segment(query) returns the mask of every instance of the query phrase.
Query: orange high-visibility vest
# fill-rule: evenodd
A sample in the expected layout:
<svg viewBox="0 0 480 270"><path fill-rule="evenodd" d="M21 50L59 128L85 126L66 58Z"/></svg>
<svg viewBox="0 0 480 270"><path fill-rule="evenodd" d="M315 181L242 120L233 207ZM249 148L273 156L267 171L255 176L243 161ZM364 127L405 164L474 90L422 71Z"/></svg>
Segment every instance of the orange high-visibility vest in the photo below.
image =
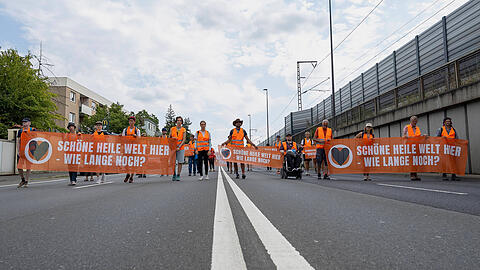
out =
<svg viewBox="0 0 480 270"><path fill-rule="evenodd" d="M280 149L280 145L283 143L281 141L277 141L274 146L278 149Z"/></svg>
<svg viewBox="0 0 480 270"><path fill-rule="evenodd" d="M125 131L126 136L132 136L137 135L137 128L135 126L131 129L129 125L126 129L126 133Z"/></svg>
<svg viewBox="0 0 480 270"><path fill-rule="evenodd" d="M318 127L317 130L316 135L317 133L317 137L316 139L324 140L324 141L333 139L332 138L332 130L331 128L327 128L326 134L324 134L323 127ZM324 148L324 144L319 144L317 143L316 147L319 148Z"/></svg>
<svg viewBox="0 0 480 270"><path fill-rule="evenodd" d="M177 140L177 146L181 144L183 140L184 132L185 134L186 130L183 126L179 131L176 126L175 126L171 128L171 134L172 138L178 139ZM180 150L184 150L184 144L180 149Z"/></svg>
<svg viewBox="0 0 480 270"><path fill-rule="evenodd" d="M373 134L369 134L364 132L362 137L365 139L370 139L374 138Z"/></svg>
<svg viewBox="0 0 480 270"><path fill-rule="evenodd" d="M209 150L209 145L210 135L208 131L205 131L205 136L203 135L201 131L197 131L197 138L196 147L197 151L200 151Z"/></svg>
<svg viewBox="0 0 480 270"><path fill-rule="evenodd" d="M416 137L421 136L421 132L418 126L415 126L415 131L414 131L412 126L409 124L408 126L407 124L408 137Z"/></svg>
<svg viewBox="0 0 480 270"><path fill-rule="evenodd" d="M312 145L312 139L310 139L304 138L304 146L307 147L311 147Z"/></svg>
<svg viewBox="0 0 480 270"><path fill-rule="evenodd" d="M234 128L233 131L231 141L231 145L234 146L240 147L244 147L244 132L242 128L241 127L239 131L238 132L236 128Z"/></svg>
<svg viewBox="0 0 480 270"><path fill-rule="evenodd" d="M297 147L297 146L296 142L293 142L292 150L293 149L298 150ZM286 152L287 148L287 143L285 142L281 143L283 144L283 148Z"/></svg>
<svg viewBox="0 0 480 270"><path fill-rule="evenodd" d="M445 126L442 126L442 137L453 138L455 138L455 131L453 127L450 129L450 133L449 131L448 133L446 129Z"/></svg>
<svg viewBox="0 0 480 270"><path fill-rule="evenodd" d="M93 134L94 138L98 139L100 138L104 138L105 135L103 131L99 132L95 131L94 132Z"/></svg>

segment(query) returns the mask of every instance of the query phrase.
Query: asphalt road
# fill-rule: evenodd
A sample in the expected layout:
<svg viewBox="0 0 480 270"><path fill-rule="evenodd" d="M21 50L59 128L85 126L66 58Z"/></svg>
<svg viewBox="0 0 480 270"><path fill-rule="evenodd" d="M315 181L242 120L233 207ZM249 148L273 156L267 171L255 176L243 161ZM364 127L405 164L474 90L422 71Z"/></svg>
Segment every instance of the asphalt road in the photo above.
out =
<svg viewBox="0 0 480 270"><path fill-rule="evenodd" d="M109 175L106 183L101 185L81 181L75 188L67 186L67 179L55 179L32 182L28 188L16 189L14 180L0 182L0 269L276 269L479 269L480 263L480 181L464 179L460 182L443 182L437 177L424 176L422 182L410 182L404 175L375 175L372 182L363 182L358 175L334 176L335 180L327 181L306 177L302 180L283 180L274 173L260 169L249 173L246 180L232 180L228 174L220 175L221 183L217 182L218 173L211 173L209 181L199 181L193 177L184 176L180 182L172 182L169 177L150 176L125 185L122 175Z"/></svg>

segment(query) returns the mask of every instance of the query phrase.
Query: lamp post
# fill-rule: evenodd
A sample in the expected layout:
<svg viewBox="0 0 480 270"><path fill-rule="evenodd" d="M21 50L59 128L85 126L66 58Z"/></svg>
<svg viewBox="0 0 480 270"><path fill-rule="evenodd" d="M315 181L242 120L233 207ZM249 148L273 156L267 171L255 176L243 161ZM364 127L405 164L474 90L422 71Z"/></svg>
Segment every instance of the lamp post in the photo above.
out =
<svg viewBox="0 0 480 270"><path fill-rule="evenodd" d="M267 143L269 146L269 122L268 105L268 89L264 88L266 89L262 89L266 92L266 114L267 124L266 122L267 126Z"/></svg>
<svg viewBox="0 0 480 270"><path fill-rule="evenodd" d="M331 88L332 94L331 93L332 100L332 113L333 123L333 127L336 128L335 108L335 97L334 90L335 92L334 81L334 64L333 47L333 43L332 24L332 17L331 4L331 0L329 0L329 12L330 32L330 46L331 54L330 52L331 64L331 80L332 90Z"/></svg>
<svg viewBox="0 0 480 270"><path fill-rule="evenodd" d="M251 121L251 114L248 114L249 120L249 135L248 136L252 137Z"/></svg>

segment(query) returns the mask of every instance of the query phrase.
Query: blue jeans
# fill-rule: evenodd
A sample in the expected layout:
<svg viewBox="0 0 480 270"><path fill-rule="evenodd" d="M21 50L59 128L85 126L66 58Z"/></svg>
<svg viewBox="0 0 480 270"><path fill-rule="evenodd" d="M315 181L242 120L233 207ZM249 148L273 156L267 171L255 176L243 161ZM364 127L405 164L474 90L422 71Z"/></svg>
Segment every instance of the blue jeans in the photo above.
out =
<svg viewBox="0 0 480 270"><path fill-rule="evenodd" d="M69 177L71 182L76 182L77 180L77 172L69 172Z"/></svg>
<svg viewBox="0 0 480 270"><path fill-rule="evenodd" d="M188 166L189 174L191 174L192 172L192 166L193 168L193 173L195 174L196 174L197 168L196 162L195 160L195 156L189 156L188 159Z"/></svg>

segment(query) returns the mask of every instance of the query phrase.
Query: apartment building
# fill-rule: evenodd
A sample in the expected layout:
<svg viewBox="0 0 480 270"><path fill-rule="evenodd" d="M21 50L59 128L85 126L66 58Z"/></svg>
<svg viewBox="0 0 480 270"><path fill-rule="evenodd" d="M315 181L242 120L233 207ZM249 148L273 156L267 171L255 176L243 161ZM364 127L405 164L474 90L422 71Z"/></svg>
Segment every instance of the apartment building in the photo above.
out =
<svg viewBox="0 0 480 270"><path fill-rule="evenodd" d="M57 112L65 118L63 119L56 120L56 124L61 127L66 127L69 122L74 122L78 126L82 119L86 115L93 115L99 105L103 105L110 106L113 102L83 86L75 81L67 77L49 77L48 80L50 83L50 91L57 95L54 99L54 101L57 106Z"/></svg>

